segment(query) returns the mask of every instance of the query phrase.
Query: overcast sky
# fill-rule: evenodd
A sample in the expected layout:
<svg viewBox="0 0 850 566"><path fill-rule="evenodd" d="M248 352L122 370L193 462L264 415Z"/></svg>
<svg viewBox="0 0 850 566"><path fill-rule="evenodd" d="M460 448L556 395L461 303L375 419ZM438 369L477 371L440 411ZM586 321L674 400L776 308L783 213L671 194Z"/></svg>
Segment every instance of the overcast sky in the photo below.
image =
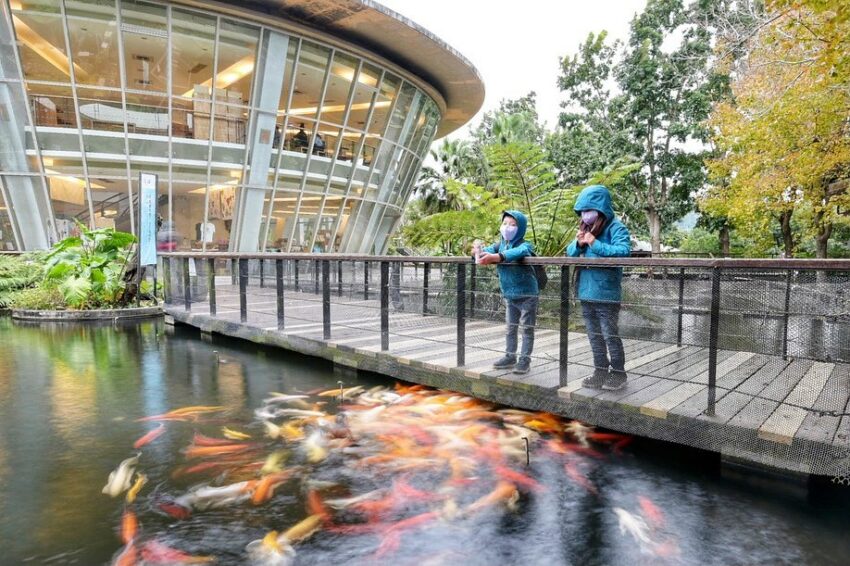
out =
<svg viewBox="0 0 850 566"><path fill-rule="evenodd" d="M501 99L521 97L532 90L536 92L540 117L551 129L556 125L561 95L556 83L559 72L559 57L573 55L588 33L607 30L610 36L622 39L627 37L629 24L634 15L643 9L645 0L377 0L391 9L413 20L438 36L461 53L476 66L484 80L486 96L482 111L493 110ZM471 121L477 123L481 113ZM460 132L469 130L467 125Z"/></svg>

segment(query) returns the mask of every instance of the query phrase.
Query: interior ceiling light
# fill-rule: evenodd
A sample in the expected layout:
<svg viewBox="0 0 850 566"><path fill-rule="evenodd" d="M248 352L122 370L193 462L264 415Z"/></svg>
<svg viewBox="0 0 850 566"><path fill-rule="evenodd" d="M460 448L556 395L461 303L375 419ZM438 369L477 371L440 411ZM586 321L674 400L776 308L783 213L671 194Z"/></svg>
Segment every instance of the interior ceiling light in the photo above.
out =
<svg viewBox="0 0 850 566"><path fill-rule="evenodd" d="M214 88L224 89L246 76L254 70L254 55L248 55L217 74L215 81ZM209 87L213 84L212 79L208 79L199 85ZM194 92L194 87L184 93L182 97L191 97Z"/></svg>
<svg viewBox="0 0 850 566"><path fill-rule="evenodd" d="M205 194L207 188L211 191L217 191L232 188L239 182L235 179L222 184L215 184L208 187L203 187L196 189L188 191L188 193L193 194Z"/></svg>
<svg viewBox="0 0 850 566"><path fill-rule="evenodd" d="M53 170L45 169L45 173L49 175L67 182L69 182L82 188L83 188L87 185L83 179L76 177L67 175L63 175ZM91 188L96 189L104 189L105 187L96 183L91 182Z"/></svg>
<svg viewBox="0 0 850 566"><path fill-rule="evenodd" d="M20 41L65 75L70 77L70 61L63 51L56 47L40 35L19 18L17 16L13 16L15 30L18 38ZM88 81L89 77L88 73L75 63L74 68L77 81Z"/></svg>
<svg viewBox="0 0 850 566"><path fill-rule="evenodd" d="M295 115L303 115L314 114L320 109L316 106L311 107L295 108L291 109L289 113ZM326 105L321 107L322 113L328 113L343 112L346 107L343 103L339 105ZM368 102L351 104L351 111L362 110L368 110L371 104ZM375 103L375 108L384 108L390 106L391 101L379 101Z"/></svg>

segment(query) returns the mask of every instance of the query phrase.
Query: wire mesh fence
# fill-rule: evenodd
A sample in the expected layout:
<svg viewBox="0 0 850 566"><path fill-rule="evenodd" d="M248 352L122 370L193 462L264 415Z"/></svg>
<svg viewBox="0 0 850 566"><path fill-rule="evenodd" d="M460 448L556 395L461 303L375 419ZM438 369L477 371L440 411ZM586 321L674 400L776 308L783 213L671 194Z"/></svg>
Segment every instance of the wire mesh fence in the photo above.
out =
<svg viewBox="0 0 850 566"><path fill-rule="evenodd" d="M532 297L536 306L532 325L515 310L512 321L495 267L476 265L466 258L412 258L322 255L168 254L162 267L168 305L262 328L377 352L382 351L435 366L452 367L532 385L579 400L604 402L631 409L629 432L667 438L674 424L681 429L672 440L770 464L790 457L815 474L844 469L850 455L850 262L649 259L595 260L535 258L547 271L548 285ZM582 279L602 272L609 274L601 279L616 282L619 300L594 300L582 295ZM696 419L703 428L680 427L672 418ZM621 387L603 387L613 374L623 374ZM651 417L641 430L634 422L633 413ZM517 371L524 353L531 365L527 373ZM515 356L512 364L492 365L507 354ZM533 341L533 348L523 349L523 341Z"/></svg>

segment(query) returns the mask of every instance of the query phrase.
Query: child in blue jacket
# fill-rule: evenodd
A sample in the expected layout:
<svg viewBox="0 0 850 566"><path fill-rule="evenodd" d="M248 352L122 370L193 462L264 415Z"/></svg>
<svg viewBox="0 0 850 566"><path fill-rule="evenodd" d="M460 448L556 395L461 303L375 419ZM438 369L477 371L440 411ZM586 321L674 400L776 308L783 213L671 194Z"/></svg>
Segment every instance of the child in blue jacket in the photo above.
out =
<svg viewBox="0 0 850 566"><path fill-rule="evenodd" d="M621 297L622 267L581 267L578 271L577 293L582 305L582 312L594 360L594 374L582 381L585 387L617 390L625 387L627 380L624 351L618 328ZM600 185L592 185L582 190L577 199L574 209L581 221L576 240L569 244L565 255L573 257L625 257L630 255L631 245L629 231L616 217L612 207L611 197L607 188Z"/></svg>
<svg viewBox="0 0 850 566"><path fill-rule="evenodd" d="M528 373L532 354L539 292L537 279L532 266L518 265L522 258L533 255L533 246L524 240L528 221L522 212L510 210L503 213L500 231L502 237L499 242L480 250L476 250L477 262L482 265L497 264L500 286L506 307L506 346L505 355L493 364L494 369L504 369L513 368L513 373L520 374ZM522 329L522 348L517 359L518 328Z"/></svg>

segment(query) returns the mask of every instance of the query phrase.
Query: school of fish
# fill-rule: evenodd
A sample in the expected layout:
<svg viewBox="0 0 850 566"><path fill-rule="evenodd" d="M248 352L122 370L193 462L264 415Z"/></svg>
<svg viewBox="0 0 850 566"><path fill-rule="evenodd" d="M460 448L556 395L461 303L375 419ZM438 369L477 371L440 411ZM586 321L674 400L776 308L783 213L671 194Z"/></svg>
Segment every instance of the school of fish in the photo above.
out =
<svg viewBox="0 0 850 566"><path fill-rule="evenodd" d="M200 514L244 506L262 509L270 529L262 536L240 545L241 563L257 566L288 566L296 562L297 546L311 537L370 537L374 548L368 562L392 562L394 554L417 532L439 525L459 525L479 513L511 513L524 499L547 490L529 473L528 458L542 450L563 462L564 476L591 495L600 492L587 473L610 453L619 451L632 440L628 435L597 431L581 422L562 419L551 414L503 407L460 394L400 383L393 388L360 386L298 394L271 393L254 413L254 420L241 423L229 418L227 408L219 406L186 407L139 419L143 423L153 423L132 446L136 453L118 464L101 491L114 498L126 494L117 535L123 545L114 555L113 566L215 563L216 553L195 553L179 549L180 543L143 530L143 520L149 512L173 522L187 521ZM664 514L647 497L637 496L634 513L619 507L613 510L622 535L635 541L641 551L663 559L677 556L676 543L664 534ZM145 468L145 452L166 435L192 439L182 451L186 461L171 470L171 481L152 486ZM293 482L300 487L300 498L276 497L282 485ZM175 484L188 486L183 491L173 492Z"/></svg>

